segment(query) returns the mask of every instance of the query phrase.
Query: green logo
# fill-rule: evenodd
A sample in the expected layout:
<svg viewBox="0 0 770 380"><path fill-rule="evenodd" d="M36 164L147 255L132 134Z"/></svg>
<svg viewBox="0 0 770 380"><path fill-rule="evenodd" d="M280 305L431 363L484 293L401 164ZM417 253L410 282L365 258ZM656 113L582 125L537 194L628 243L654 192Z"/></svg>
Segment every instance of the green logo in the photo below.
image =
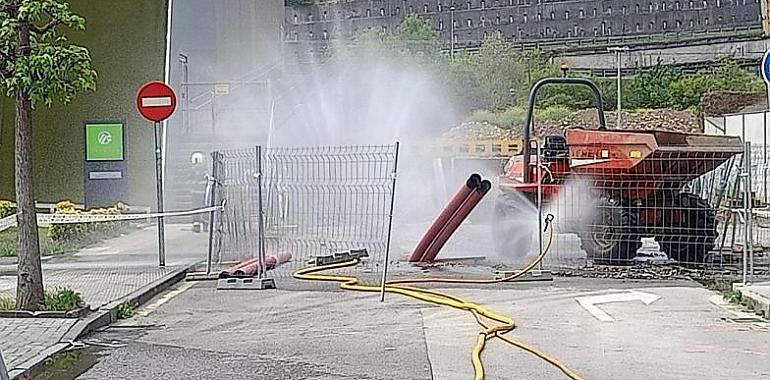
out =
<svg viewBox="0 0 770 380"><path fill-rule="evenodd" d="M116 123L107 123L101 124L96 123L92 124L86 124L86 161L118 161L124 159L123 138L123 125Z"/></svg>

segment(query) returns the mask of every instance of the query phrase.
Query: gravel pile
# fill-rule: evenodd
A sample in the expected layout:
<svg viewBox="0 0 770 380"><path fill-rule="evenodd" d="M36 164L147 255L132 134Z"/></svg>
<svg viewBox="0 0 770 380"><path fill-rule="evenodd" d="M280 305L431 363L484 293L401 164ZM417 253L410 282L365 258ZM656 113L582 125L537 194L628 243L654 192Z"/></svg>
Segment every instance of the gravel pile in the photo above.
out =
<svg viewBox="0 0 770 380"><path fill-rule="evenodd" d="M725 276L730 275L737 275L737 269L721 268L717 270L712 269L707 272L701 269L692 269L675 266L665 265L647 265L625 266L597 266L586 265L577 267L561 268L554 270L557 275L567 277L599 278L622 279L655 280L698 279L706 277L707 274L712 275L718 272Z"/></svg>
<svg viewBox="0 0 770 380"><path fill-rule="evenodd" d="M506 139L511 139L517 137L515 131L501 128L487 122L464 122L445 133L442 137L445 138L455 140Z"/></svg>
<svg viewBox="0 0 770 380"><path fill-rule="evenodd" d="M679 111L663 109L631 113L624 112L623 129L636 130L661 130L694 133L702 132L696 115L689 111ZM487 122L464 122L445 133L442 138L454 140L493 139L512 139L521 137L522 128L506 129L500 128ZM596 129L598 125L598 113L594 110L580 110L559 121L535 121L535 134L540 136L562 134L565 129L574 128ZM615 112L605 112L608 128L615 128L616 122Z"/></svg>
<svg viewBox="0 0 770 380"><path fill-rule="evenodd" d="M764 92L741 92L719 91L706 94L701 100L700 111L704 116L720 116L726 114L738 113L746 110L751 111L762 111L766 109L767 105L767 94Z"/></svg>
<svg viewBox="0 0 770 380"><path fill-rule="evenodd" d="M658 109L632 113L623 112L623 129L636 130L660 130L690 133L697 133L701 132L700 124L695 114L689 111L680 111L665 109ZM598 116L596 110L582 110L574 113L565 119L561 121L560 126L564 129L572 127L580 127L588 129L595 129L598 125ZM608 128L616 128L616 112L606 112L605 116Z"/></svg>

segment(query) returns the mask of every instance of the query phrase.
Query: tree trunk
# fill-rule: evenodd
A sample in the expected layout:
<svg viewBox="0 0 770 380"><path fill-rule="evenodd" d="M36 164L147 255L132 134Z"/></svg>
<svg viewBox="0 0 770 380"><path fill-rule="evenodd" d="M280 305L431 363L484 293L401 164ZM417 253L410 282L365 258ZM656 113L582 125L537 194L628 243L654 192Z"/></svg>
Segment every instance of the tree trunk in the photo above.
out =
<svg viewBox="0 0 770 380"><path fill-rule="evenodd" d="M31 102L24 89L17 89L15 93L16 102L15 139L15 178L18 230L18 241L17 309L35 311L41 308L44 298L44 293L35 205L35 199L33 190L32 155L32 137ZM19 25L17 36L17 52L20 56L29 55L30 49L29 25Z"/></svg>

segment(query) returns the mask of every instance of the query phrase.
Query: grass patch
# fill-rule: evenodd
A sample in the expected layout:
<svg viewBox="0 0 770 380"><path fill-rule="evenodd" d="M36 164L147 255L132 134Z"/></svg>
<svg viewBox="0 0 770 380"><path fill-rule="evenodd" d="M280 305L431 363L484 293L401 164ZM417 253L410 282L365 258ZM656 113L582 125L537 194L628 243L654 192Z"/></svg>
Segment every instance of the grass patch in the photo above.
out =
<svg viewBox="0 0 770 380"><path fill-rule="evenodd" d="M45 256L60 255L72 252L84 246L77 242L55 241L49 236L47 228L39 228L38 230L41 255ZM13 257L17 256L16 248L17 242L17 228L11 228L0 233L0 257Z"/></svg>
<svg viewBox="0 0 770 380"><path fill-rule="evenodd" d="M134 312L134 307L130 302L126 300L119 304L117 311L117 315L119 319L127 319L133 316Z"/></svg>
<svg viewBox="0 0 770 380"><path fill-rule="evenodd" d="M14 310L15 308L15 299L10 297L0 297L0 310Z"/></svg>
<svg viewBox="0 0 770 380"><path fill-rule="evenodd" d="M42 308L43 311L51 311L66 312L81 308L85 306L84 302L81 295L73 290L65 287L57 287L52 290L45 292L44 301ZM15 299L11 297L0 297L0 310L15 310L16 304Z"/></svg>
<svg viewBox="0 0 770 380"><path fill-rule="evenodd" d="M702 284L705 288L718 293L728 302L746 307L750 306L748 299L742 297L741 293L733 289L733 281L721 280L712 280L707 281L703 281Z"/></svg>
<svg viewBox="0 0 770 380"><path fill-rule="evenodd" d="M84 303L80 294L71 289L62 287L60 288L55 288L51 291L46 292L43 306L43 310L48 311L58 311L65 312L77 309L83 307Z"/></svg>

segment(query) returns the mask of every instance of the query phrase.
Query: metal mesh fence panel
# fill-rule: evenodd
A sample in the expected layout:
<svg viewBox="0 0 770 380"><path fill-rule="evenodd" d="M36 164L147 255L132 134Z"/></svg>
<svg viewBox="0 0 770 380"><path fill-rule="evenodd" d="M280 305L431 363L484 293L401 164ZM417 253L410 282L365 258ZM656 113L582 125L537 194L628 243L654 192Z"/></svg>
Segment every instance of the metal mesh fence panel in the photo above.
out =
<svg viewBox="0 0 770 380"><path fill-rule="evenodd" d="M219 238L215 246L218 253L215 258L221 263L259 256L259 173L262 173L262 209L264 217L264 248L266 255L282 252L289 252L293 259L272 272L272 276L288 276L315 258L353 249L367 249L369 257L358 269L368 273L379 273L386 253L390 221L390 208L394 193L394 180L397 150L397 145L376 146L313 147L303 148L274 148L261 151L261 165L256 149L238 150L219 152L220 162L216 175L219 185L217 198L226 202L218 229Z"/></svg>
<svg viewBox="0 0 770 380"><path fill-rule="evenodd" d="M257 156L255 148L215 152L213 156L219 162L215 166L217 171L214 175L217 184L216 199L224 203L225 207L221 213L219 220L214 222L216 226L216 244L217 252L215 256L216 262L220 264L234 262L246 258L256 257L258 253L258 220L259 214L257 194L258 178Z"/></svg>
<svg viewBox="0 0 770 380"><path fill-rule="evenodd" d="M284 251L291 253L294 259L287 269L296 270L315 257L353 249L367 249L370 257L361 268L367 271L378 272L385 254L390 220L389 210L393 197L393 175L395 171L396 145L375 146L326 147L318 148L282 148L268 150L265 156L265 227L267 252Z"/></svg>

